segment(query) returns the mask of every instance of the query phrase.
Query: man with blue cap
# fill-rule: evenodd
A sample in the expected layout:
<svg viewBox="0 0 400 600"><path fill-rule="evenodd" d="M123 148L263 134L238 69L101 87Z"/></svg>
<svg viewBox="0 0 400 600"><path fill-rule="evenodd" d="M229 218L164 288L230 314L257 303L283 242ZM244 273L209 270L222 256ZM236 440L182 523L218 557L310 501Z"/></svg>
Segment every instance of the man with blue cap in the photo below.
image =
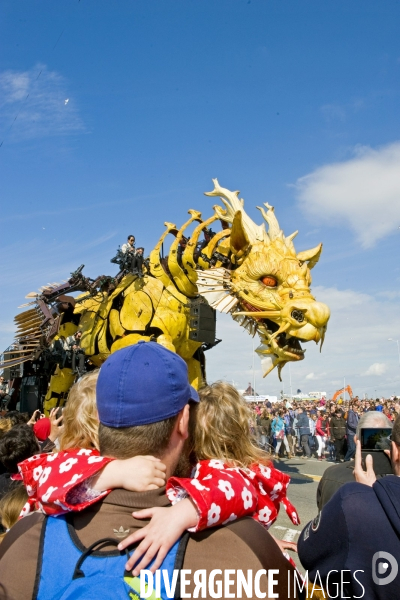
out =
<svg viewBox="0 0 400 600"><path fill-rule="evenodd" d="M136 582L123 571L126 557L114 549L123 533L124 537L147 524L132 517L132 512L157 506L168 507L169 501L163 488L139 493L116 488L100 502L68 517L45 517L37 512L18 522L0 545L0 578L3 597L18 600L34 597L43 600L63 598L120 598L116 584L111 593L107 589L116 561L120 560L122 566L117 575L134 587ZM99 418L99 442L101 455L122 459L147 454L160 458L167 468L167 478L173 474L187 475L191 423L195 417L199 395L189 383L186 363L177 355L155 342L140 342L113 353L101 367L97 385L97 402ZM267 531L251 518L244 518L216 528L183 536L171 550L161 569L181 569L174 597L179 597L183 589L192 597L200 582L195 573L205 572L207 584L199 597L236 597L232 596L215 596L219 578L221 586L228 576L231 595L236 588L239 571L247 578L249 569L254 579L247 597L261 597L256 590L261 590L263 597L289 597L288 585L293 581L293 569ZM141 598L137 587L125 597ZM16 563L23 577L18 577L13 567ZM51 547L49 540L53 530L55 541ZM99 567L102 574L93 585ZM72 558L68 549L72 543L74 547ZM71 585L75 585L74 591L67 595ZM276 570L271 576L268 569ZM166 597L162 589L161 598Z"/></svg>

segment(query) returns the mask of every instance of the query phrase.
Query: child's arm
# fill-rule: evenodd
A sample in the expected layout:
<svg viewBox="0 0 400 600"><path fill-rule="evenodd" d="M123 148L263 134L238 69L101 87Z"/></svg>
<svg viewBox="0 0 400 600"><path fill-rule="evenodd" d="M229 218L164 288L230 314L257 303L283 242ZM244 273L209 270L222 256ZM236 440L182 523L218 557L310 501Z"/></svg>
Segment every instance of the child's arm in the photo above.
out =
<svg viewBox="0 0 400 600"><path fill-rule="evenodd" d="M73 510L81 510L106 495L108 491L93 494L90 500L83 499L81 505L70 505L68 501L69 493L84 481L89 479L113 459L98 456L97 450L76 449L52 453L45 453L33 456L20 463L18 467L30 500L30 506L39 508L49 515L61 514Z"/></svg>
<svg viewBox="0 0 400 600"><path fill-rule="evenodd" d="M186 530L195 527L198 521L198 513L192 501L188 498L183 500L176 505L168 508L157 507L132 513L135 519L151 519L148 524L129 536L118 545L118 549L122 550L142 540L126 564L126 571L135 568L132 572L133 576L138 576L141 569L145 569L150 562L156 557L149 570L154 573L159 567L170 549Z"/></svg>
<svg viewBox="0 0 400 600"><path fill-rule="evenodd" d="M229 468L220 460L201 461L197 466L195 475L193 479L170 478L167 484L167 494L172 504L185 494L191 498L199 512L199 520L195 531L202 530L206 528L227 523L247 515L251 515L268 529L276 519L282 502L288 515L294 524L299 524L300 520L295 507L291 504L286 495L290 477L276 469L271 465L255 465L247 469L235 469Z"/></svg>
<svg viewBox="0 0 400 600"><path fill-rule="evenodd" d="M193 479L171 477L167 483L167 495L173 505L182 497L189 496L197 508L199 515L199 519L195 530L199 531L211 527L225 524L236 519L253 514L257 507L257 492L252 482L253 475L249 470L249 475L237 469L227 467L221 460L209 460L198 463Z"/></svg>
<svg viewBox="0 0 400 600"><path fill-rule="evenodd" d="M105 457L100 457L97 450L76 449L57 453L37 455L26 460L19 464L19 468L30 499L30 505L35 503L47 514L53 515L82 510L107 495L111 489L119 487L134 491L143 491L160 487L165 484L165 465L153 457L136 457L124 461L120 461Z"/></svg>
<svg viewBox="0 0 400 600"><path fill-rule="evenodd" d="M141 492L156 489L165 485L166 475L166 467L159 459L152 456L137 456L132 458L123 460L111 460L91 481L91 489L98 491L120 488L130 491Z"/></svg>

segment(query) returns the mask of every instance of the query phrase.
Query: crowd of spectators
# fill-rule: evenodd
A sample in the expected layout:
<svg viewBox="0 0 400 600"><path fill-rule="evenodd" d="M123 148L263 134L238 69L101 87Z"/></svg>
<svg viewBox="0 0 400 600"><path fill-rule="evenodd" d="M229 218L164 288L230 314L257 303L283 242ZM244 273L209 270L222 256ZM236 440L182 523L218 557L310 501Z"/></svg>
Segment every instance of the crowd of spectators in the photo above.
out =
<svg viewBox="0 0 400 600"><path fill-rule="evenodd" d="M285 457L289 459L300 455L307 459L313 456L321 461L325 460L338 463L343 461L348 462L354 457L355 447L354 437L360 417L364 414L371 411L377 411L386 416L393 423L400 412L400 400L396 397L385 399L367 400L356 397L347 401L340 399L336 402L330 401L324 398L304 401L294 401L287 399L273 403L269 401L252 403L253 416L251 420L251 429L259 445L267 450L278 460Z"/></svg>

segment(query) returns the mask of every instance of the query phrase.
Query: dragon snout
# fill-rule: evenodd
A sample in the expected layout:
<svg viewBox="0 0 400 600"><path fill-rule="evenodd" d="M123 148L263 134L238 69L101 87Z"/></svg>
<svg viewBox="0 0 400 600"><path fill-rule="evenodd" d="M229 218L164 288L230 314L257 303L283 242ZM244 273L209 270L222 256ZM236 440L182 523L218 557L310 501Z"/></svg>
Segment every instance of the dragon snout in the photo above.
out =
<svg viewBox="0 0 400 600"><path fill-rule="evenodd" d="M288 333L293 336L308 341L314 341L317 343L324 338L325 333L330 316L330 311L327 305L323 303L312 300L308 302L303 301L288 308L287 311L291 325Z"/></svg>
<svg viewBox="0 0 400 600"><path fill-rule="evenodd" d="M326 327L330 317L330 309L326 304L319 302L314 301L310 306L307 312L307 320L312 324L318 329L326 329Z"/></svg>

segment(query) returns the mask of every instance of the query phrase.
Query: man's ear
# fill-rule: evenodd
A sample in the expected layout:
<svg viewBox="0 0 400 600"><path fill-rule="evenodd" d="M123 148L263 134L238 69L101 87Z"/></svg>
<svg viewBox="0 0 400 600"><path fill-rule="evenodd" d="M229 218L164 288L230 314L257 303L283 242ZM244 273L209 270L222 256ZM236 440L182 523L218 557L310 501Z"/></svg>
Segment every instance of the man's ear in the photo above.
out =
<svg viewBox="0 0 400 600"><path fill-rule="evenodd" d="M395 463L399 462L400 454L400 450L398 445L393 441L391 441L391 448L390 457L392 462L392 466Z"/></svg>
<svg viewBox="0 0 400 600"><path fill-rule="evenodd" d="M190 407L187 403L184 408L180 412L178 416L177 423L177 431L181 437L185 440L188 438L189 432L189 421Z"/></svg>

